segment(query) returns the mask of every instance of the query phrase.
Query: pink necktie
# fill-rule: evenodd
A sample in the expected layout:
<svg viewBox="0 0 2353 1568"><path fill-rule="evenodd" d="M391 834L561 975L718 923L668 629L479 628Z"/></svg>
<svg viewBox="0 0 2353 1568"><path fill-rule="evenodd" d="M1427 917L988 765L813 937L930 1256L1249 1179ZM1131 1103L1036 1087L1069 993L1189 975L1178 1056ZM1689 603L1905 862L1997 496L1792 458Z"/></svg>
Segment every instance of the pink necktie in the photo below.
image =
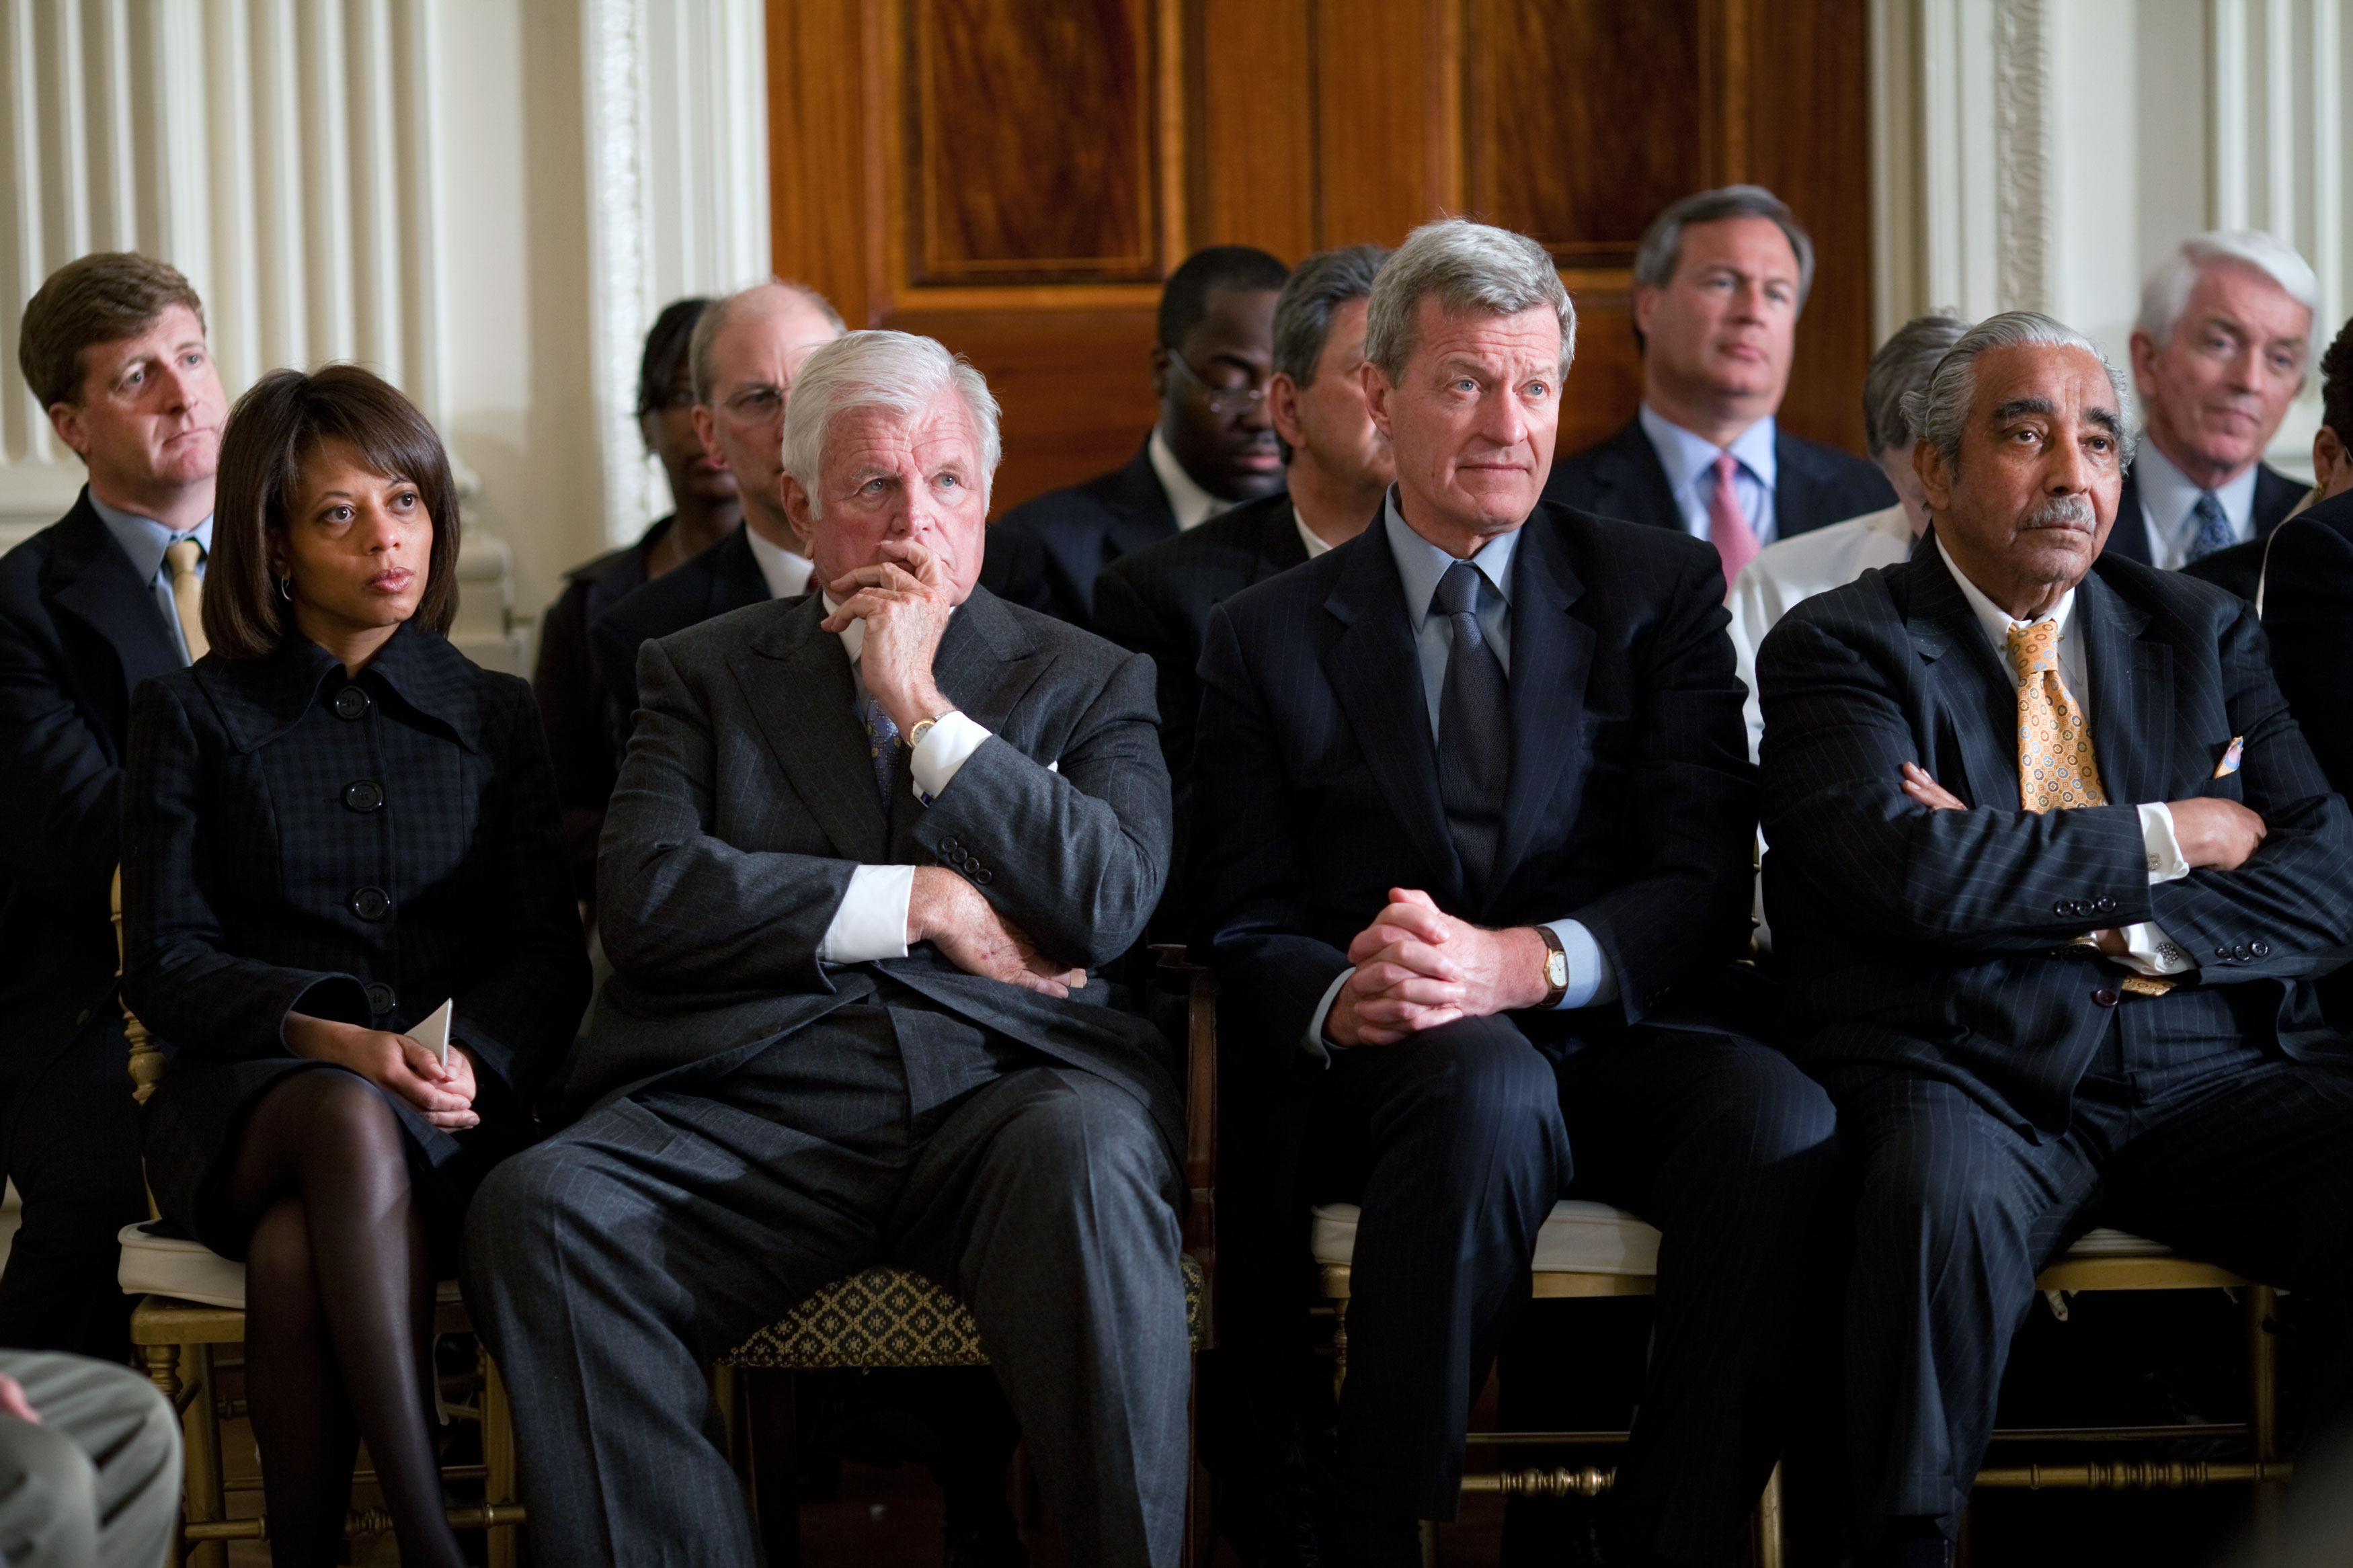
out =
<svg viewBox="0 0 2353 1568"><path fill-rule="evenodd" d="M1728 593L1742 569L1761 549L1740 505L1735 488L1736 458L1727 453L1720 455L1712 467L1716 479L1709 508L1710 537L1722 560Z"/></svg>

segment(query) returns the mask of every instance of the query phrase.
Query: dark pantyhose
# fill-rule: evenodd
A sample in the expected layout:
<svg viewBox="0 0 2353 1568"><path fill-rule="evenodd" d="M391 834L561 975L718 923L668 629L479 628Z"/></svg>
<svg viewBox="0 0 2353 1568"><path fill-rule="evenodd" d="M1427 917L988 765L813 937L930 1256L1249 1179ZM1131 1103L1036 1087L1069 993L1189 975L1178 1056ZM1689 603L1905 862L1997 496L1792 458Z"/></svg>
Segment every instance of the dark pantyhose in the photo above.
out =
<svg viewBox="0 0 2353 1568"><path fill-rule="evenodd" d="M443 1511L438 1461L427 1433L433 1281L420 1215L413 1202L399 1122L380 1093L364 1079L343 1070L317 1069L285 1077L268 1091L248 1122L232 1174L231 1199L239 1216L253 1225L248 1249L247 1375L248 1407L262 1461L273 1568L334 1564L341 1552L357 1442L364 1436L392 1517L405 1568L461 1568L464 1561Z"/></svg>

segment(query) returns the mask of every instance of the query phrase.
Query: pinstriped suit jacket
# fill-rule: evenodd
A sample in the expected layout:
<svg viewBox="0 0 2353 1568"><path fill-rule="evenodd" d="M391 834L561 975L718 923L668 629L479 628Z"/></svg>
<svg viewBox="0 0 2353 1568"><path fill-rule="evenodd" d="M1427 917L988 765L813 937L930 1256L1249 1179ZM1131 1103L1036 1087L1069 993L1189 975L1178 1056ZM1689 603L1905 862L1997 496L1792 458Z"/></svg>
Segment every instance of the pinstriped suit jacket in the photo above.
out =
<svg viewBox="0 0 2353 1568"><path fill-rule="evenodd" d="M1170 832L1167 780L1155 734L1150 661L976 588L950 622L934 661L942 692L993 734L928 808L913 797L902 760L885 816L840 639L820 628L825 611L817 594L751 605L644 646L638 657L641 709L608 813L600 854L600 921L616 974L604 990L566 1085L576 1101L609 1097L681 1068L713 1077L873 988L871 973L883 973L940 1007L1116 1083L1145 1105L1175 1148L1179 1112L1157 1028L1104 1004L1111 987L1099 978L1064 1001L963 972L924 942L902 958L846 967L820 963L816 953L860 864L953 865L1056 959L1099 965L1124 952L1141 931L1165 881Z"/></svg>
<svg viewBox="0 0 2353 1568"><path fill-rule="evenodd" d="M1660 1019L1672 992L1727 971L1747 930L1755 799L1719 563L1712 547L1676 531L1603 519L1543 501L1524 526L1514 559L1509 682L1513 754L1497 883L1482 900L1469 897L1445 821L1421 669L1395 559L1378 525L1313 562L1244 590L1212 611L1201 667L1204 690L1196 758L1195 883L1234 1026L1282 1061L1305 1061L1297 1045L1322 994L1347 964L1346 947L1400 886L1424 889L1449 913L1496 928L1574 916L1589 927L1620 983L1622 1006L1513 1016L1538 1047L1559 1051L1623 1020Z"/></svg>
<svg viewBox="0 0 2353 1568"><path fill-rule="evenodd" d="M2105 552L2077 591L2097 761L2111 806L2039 815L2022 811L2017 779L2015 689L1937 550L1922 549L1909 561L1799 605L1760 648L1766 898L1778 948L1813 1026L1799 1053L1816 1061L1893 1062L1959 1085L2010 1121L2057 1131L2109 1016L2092 994L2122 972L2063 945L2088 930L2155 921L2200 965L2195 984L2235 987L2249 1033L2301 1059L2346 1057L2347 1044L2321 1023L2311 979L2333 966L2353 931L2353 815L2329 786L2281 697L2252 607L2220 589ZM2151 887L2134 804L2206 795L2238 799L2264 816L2270 836L2246 865ZM1929 812L1900 793L1900 763L1915 761L1971 809ZM2243 767L2218 780L2217 764L2234 737L2244 736Z"/></svg>

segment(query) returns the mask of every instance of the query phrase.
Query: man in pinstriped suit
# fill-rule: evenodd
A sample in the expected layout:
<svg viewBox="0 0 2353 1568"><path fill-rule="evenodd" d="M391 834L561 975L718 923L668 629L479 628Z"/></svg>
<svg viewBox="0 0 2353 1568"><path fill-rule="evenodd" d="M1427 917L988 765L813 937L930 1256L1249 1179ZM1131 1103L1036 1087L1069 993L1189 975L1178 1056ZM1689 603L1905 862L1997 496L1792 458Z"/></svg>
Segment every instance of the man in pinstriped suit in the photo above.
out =
<svg viewBox="0 0 2353 1568"><path fill-rule="evenodd" d="M2121 382L2086 339L2046 317L2017 312L1981 322L1949 352L1913 405L1934 547L1795 608L1760 651L1766 895L1780 952L1812 1026L1799 1056L1832 1093L1862 1185L1847 1311L1845 1398L1865 1562L1941 1566L1990 1431L2009 1338L2031 1303L2038 1267L2095 1216L2328 1303L2353 1283L2353 1051L2322 1022L2311 983L2353 936L2353 821L2288 714L2251 609L2223 591L2101 552L2129 455Z"/></svg>

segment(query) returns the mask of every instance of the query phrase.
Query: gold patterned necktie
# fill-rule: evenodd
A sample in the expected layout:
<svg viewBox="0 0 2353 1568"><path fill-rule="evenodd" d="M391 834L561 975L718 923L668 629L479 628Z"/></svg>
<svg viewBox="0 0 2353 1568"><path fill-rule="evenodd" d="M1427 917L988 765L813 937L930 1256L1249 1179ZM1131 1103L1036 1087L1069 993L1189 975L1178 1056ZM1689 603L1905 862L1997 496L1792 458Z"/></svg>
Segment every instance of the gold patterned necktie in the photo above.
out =
<svg viewBox="0 0 2353 1568"><path fill-rule="evenodd" d="M2026 809L2037 812L2106 805L2084 711L2063 682L2058 665L2059 621L2049 618L2028 626L2012 626L2007 638L2007 652L2018 677L2018 751L2021 800Z"/></svg>
<svg viewBox="0 0 2353 1568"><path fill-rule="evenodd" d="M197 569L204 556L201 545L195 539L184 539L169 545L164 553L171 578L171 590L177 619L185 638L191 664L203 658L209 649L201 621L202 578Z"/></svg>

